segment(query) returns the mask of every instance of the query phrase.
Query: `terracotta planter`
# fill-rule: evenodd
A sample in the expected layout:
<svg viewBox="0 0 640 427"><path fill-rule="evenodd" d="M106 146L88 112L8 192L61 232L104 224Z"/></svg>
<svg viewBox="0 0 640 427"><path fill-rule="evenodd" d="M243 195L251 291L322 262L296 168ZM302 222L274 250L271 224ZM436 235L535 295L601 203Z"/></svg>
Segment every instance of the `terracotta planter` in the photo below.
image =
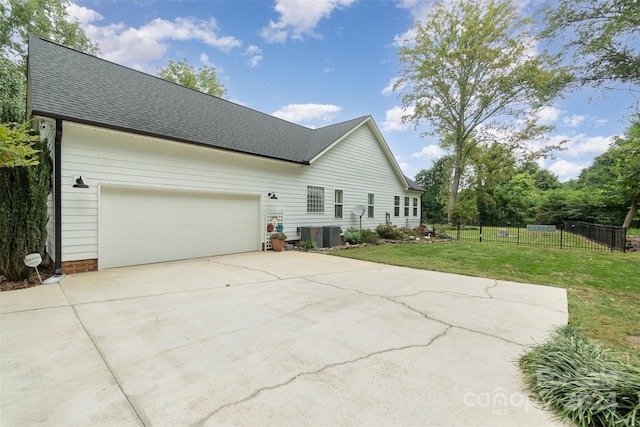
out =
<svg viewBox="0 0 640 427"><path fill-rule="evenodd" d="M278 240L272 239L271 242L273 251L283 251L284 249L285 241L283 240Z"/></svg>

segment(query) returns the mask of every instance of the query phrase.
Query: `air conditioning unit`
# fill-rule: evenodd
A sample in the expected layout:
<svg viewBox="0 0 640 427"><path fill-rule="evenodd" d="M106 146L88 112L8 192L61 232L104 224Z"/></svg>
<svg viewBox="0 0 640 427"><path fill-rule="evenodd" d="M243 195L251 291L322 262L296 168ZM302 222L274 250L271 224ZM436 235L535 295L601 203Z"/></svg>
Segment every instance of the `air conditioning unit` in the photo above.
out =
<svg viewBox="0 0 640 427"><path fill-rule="evenodd" d="M329 247L339 246L341 243L341 228L338 226L323 226L323 247Z"/></svg>
<svg viewBox="0 0 640 427"><path fill-rule="evenodd" d="M319 226L317 227L301 227L300 242L302 243L306 241L310 241L314 242L315 246L319 248L323 246L324 242L323 241L323 227Z"/></svg>

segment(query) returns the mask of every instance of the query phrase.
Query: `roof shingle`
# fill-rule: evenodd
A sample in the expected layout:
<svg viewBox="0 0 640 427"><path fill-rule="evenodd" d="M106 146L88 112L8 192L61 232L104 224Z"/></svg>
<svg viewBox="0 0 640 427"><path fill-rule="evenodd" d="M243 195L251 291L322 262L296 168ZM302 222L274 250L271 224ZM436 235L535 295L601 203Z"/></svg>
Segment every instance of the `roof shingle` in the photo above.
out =
<svg viewBox="0 0 640 427"><path fill-rule="evenodd" d="M344 122L313 130L225 100L80 52L34 36L29 37L29 100L32 114L52 117L151 136L293 162L306 164L334 142L369 118L365 116Z"/></svg>

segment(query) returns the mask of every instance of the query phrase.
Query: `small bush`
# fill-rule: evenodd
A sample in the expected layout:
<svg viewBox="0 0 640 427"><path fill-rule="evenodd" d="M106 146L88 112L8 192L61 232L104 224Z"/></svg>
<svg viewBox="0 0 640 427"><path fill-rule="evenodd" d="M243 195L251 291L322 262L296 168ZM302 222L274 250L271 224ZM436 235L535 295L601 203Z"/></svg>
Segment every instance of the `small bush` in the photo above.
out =
<svg viewBox="0 0 640 427"><path fill-rule="evenodd" d="M583 336L581 332L571 327L565 327L558 330L549 342L534 347L520 359L520 366L524 374L526 383L534 396L544 402L547 407L554 409L562 420L570 419L579 426L638 426L640 419L640 367L620 355L603 348L597 343Z"/></svg>
<svg viewBox="0 0 640 427"><path fill-rule="evenodd" d="M344 239L345 243L354 244L360 244L362 241L362 236L360 231L353 229L348 229L345 233Z"/></svg>
<svg viewBox="0 0 640 427"><path fill-rule="evenodd" d="M312 240L306 240L300 244L300 247L305 250L309 250L316 249L316 245L314 241Z"/></svg>
<svg viewBox="0 0 640 427"><path fill-rule="evenodd" d="M378 241L378 235L373 231L369 229L366 229L361 231L361 239L362 243L372 244L376 244Z"/></svg>
<svg viewBox="0 0 640 427"><path fill-rule="evenodd" d="M403 240L405 236L403 232L393 225L389 224L381 224L376 227L376 231L379 237L383 239Z"/></svg>

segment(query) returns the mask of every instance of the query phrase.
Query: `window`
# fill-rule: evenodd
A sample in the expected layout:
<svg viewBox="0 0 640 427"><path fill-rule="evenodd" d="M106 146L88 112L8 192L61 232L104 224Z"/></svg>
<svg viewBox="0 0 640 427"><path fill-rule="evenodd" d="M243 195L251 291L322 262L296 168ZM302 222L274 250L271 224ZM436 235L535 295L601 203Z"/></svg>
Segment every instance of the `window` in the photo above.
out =
<svg viewBox="0 0 640 427"><path fill-rule="evenodd" d="M394 199L394 215L395 217L399 217L400 215L400 198L399 196L395 196Z"/></svg>
<svg viewBox="0 0 640 427"><path fill-rule="evenodd" d="M418 216L418 198L414 197L413 200L413 216L416 217Z"/></svg>
<svg viewBox="0 0 640 427"><path fill-rule="evenodd" d="M307 186L307 213L324 213L324 187Z"/></svg>
<svg viewBox="0 0 640 427"><path fill-rule="evenodd" d="M369 218L373 218L374 216L374 194L372 193L368 193L368 216Z"/></svg>
<svg viewBox="0 0 640 427"><path fill-rule="evenodd" d="M335 190L334 211L334 217L337 218L343 218L343 190Z"/></svg>
<svg viewBox="0 0 640 427"><path fill-rule="evenodd" d="M404 197L404 216L407 217L409 216L409 208L410 198L408 197Z"/></svg>

